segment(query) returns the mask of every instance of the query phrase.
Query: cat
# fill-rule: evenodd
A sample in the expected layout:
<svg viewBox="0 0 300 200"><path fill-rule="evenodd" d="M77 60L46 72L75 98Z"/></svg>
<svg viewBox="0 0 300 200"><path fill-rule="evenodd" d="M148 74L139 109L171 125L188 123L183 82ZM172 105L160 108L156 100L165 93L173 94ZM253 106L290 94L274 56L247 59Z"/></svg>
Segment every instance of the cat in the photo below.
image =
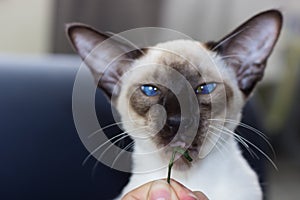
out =
<svg viewBox="0 0 300 200"><path fill-rule="evenodd" d="M134 147L132 176L119 198L131 190L147 182L158 179L166 178L166 170L174 147L185 148L193 159L192 163L187 161L181 156L177 156L171 176L192 190L198 190L204 192L209 199L218 200L228 199L235 200L261 200L263 196L257 176L243 157L237 143L243 141L234 131L240 120L242 108L250 97L257 83L262 79L267 61L279 37L283 19L281 12L277 10L267 10L254 16L217 42L209 42L203 43L191 40L176 40L164 42L148 48L134 49L129 45L116 40L108 40L109 36L83 24L74 23L68 24L66 29L67 35L72 45L90 69L99 87L105 94L119 113L123 122L123 127L134 140Z"/></svg>

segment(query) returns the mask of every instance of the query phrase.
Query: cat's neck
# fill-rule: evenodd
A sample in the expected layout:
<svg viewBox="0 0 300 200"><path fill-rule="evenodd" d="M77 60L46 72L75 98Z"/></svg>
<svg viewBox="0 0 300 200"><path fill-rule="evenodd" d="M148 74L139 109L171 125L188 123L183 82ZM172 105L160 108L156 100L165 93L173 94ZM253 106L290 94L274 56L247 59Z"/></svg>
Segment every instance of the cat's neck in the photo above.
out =
<svg viewBox="0 0 300 200"><path fill-rule="evenodd" d="M259 186L257 177L243 157L237 143L234 139L230 139L221 146L212 149L212 151L205 157L193 163L192 167L187 170L179 170L173 169L171 177L174 179L187 186L192 190L199 190L199 188L212 199L223 199L219 196L221 195L229 197L232 195L232 190L240 187L243 188L248 188L254 191L249 197L242 199L261 199L262 194ZM138 186L150 181L158 179L165 179L167 176L167 170L168 164L163 162L159 154L155 155L155 154L143 157L139 156L139 144L137 144L133 158L133 174L129 185L124 189L124 193L129 191ZM240 199L239 196L233 199ZM231 182L227 180L237 180ZM157 168L149 169L154 166ZM214 191L223 191L218 193ZM156 165L160 165L160 167L155 166ZM238 191L237 196L240 195Z"/></svg>
<svg viewBox="0 0 300 200"><path fill-rule="evenodd" d="M160 155L163 155L162 151L164 151L163 149L159 150L152 144L145 141L141 142L136 142L133 155L133 171L138 173L145 172L154 172L157 170L166 170L169 163L169 158L164 158ZM195 159L192 164L190 171L194 170L198 170L203 167L207 167L207 165L213 165L217 164L217 166L221 159L224 165L226 161L228 161L235 157L239 157L241 153L237 143L231 136L230 138L226 138L226 141L219 140L217 144L205 155L200 157L199 159ZM187 171L181 172L181 170L177 170L177 174L181 176L185 176Z"/></svg>

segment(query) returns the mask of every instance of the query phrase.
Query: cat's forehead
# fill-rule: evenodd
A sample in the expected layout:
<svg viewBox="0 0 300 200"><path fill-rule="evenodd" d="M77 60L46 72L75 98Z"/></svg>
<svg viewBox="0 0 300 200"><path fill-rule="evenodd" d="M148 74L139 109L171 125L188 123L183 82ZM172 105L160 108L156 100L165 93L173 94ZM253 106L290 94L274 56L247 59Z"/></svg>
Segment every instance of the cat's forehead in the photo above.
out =
<svg viewBox="0 0 300 200"><path fill-rule="evenodd" d="M184 64L191 63L196 65L201 63L202 62L204 64L208 62L207 57L211 56L211 52L201 43L197 41L187 40L174 40L176 41L171 41L163 43L160 43L151 48L150 47L147 56L146 54L147 60L152 60L160 64L164 64L171 65L174 63L180 64Z"/></svg>
<svg viewBox="0 0 300 200"><path fill-rule="evenodd" d="M216 54L205 47L205 45L197 41L187 40L176 40L168 42L157 44L157 45L148 49L144 56L141 57L135 64L135 68L139 68L138 72L141 78L143 73L144 74L143 78L148 77L145 79L154 79L154 81L160 78L167 78L170 71L175 70L184 76L190 81L194 82L195 84L201 80L199 79L207 79L205 82L210 81L209 79L216 80L219 73L215 73L220 70L216 61Z"/></svg>

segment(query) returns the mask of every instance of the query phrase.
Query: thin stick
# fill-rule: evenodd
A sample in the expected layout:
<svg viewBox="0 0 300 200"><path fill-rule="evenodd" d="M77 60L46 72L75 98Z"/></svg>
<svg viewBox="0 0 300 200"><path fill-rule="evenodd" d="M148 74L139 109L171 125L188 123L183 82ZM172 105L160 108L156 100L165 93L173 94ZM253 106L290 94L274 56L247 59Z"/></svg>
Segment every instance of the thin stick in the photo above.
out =
<svg viewBox="0 0 300 200"><path fill-rule="evenodd" d="M173 150L173 152L169 163L168 170L167 182L170 184L171 174L171 170L173 166L175 158L176 153L180 153L182 155L190 162L194 161L193 160L188 153L188 151L179 147L175 147Z"/></svg>

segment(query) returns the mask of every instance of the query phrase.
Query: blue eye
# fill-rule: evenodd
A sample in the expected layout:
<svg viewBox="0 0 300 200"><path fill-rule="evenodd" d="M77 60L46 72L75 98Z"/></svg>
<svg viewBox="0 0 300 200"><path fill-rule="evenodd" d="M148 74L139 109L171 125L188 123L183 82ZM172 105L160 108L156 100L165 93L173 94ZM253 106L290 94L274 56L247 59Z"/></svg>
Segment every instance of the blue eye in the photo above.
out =
<svg viewBox="0 0 300 200"><path fill-rule="evenodd" d="M159 94L160 93L158 88L154 86L150 85L142 85L141 88L142 92L147 96L155 96Z"/></svg>
<svg viewBox="0 0 300 200"><path fill-rule="evenodd" d="M197 87L195 91L197 95L198 94L211 94L209 93L213 92L217 85L216 83L209 83L207 84L203 84Z"/></svg>

